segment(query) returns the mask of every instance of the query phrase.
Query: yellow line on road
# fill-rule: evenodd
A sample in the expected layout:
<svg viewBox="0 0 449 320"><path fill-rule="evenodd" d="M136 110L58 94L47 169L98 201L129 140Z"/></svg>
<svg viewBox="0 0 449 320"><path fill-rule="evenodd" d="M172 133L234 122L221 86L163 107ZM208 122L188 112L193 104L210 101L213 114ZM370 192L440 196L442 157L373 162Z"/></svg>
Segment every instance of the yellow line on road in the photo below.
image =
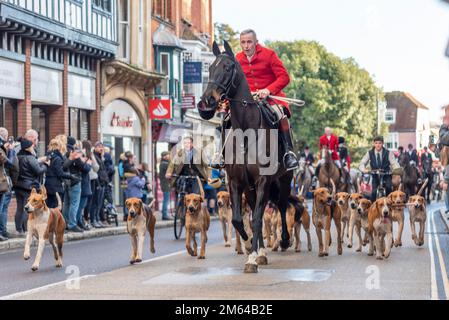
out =
<svg viewBox="0 0 449 320"><path fill-rule="evenodd" d="M432 228L435 235L436 246L439 260L440 267L442 275L443 282L445 294L446 296L446 300L449 300L449 282L446 269L445 262L443 258L441 250L439 241L438 236L436 233L436 229L434 219L434 214L431 215L432 224Z"/></svg>

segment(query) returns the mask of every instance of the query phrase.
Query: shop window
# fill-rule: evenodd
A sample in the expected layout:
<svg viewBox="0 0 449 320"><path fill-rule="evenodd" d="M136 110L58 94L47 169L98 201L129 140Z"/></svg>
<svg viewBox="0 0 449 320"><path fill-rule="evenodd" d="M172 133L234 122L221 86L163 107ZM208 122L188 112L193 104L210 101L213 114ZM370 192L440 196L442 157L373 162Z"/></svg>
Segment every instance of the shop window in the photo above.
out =
<svg viewBox="0 0 449 320"><path fill-rule="evenodd" d="M32 107L32 128L37 131L39 136L38 151L38 156L44 156L46 151L46 147L49 143L49 117L47 113L44 108L36 107Z"/></svg>
<svg viewBox="0 0 449 320"><path fill-rule="evenodd" d="M90 136L90 111L74 108L70 108L69 116L70 128L69 135L81 141L85 140L89 140Z"/></svg>

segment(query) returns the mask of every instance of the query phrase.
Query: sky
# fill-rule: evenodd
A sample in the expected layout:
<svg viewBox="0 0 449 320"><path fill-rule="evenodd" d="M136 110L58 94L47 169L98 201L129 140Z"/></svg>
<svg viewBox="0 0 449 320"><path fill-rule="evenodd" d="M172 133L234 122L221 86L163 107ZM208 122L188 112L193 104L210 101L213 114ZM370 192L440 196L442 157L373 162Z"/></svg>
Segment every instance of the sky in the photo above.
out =
<svg viewBox="0 0 449 320"><path fill-rule="evenodd" d="M449 104L449 58L444 55L449 39L449 5L440 0L273 0L213 0L213 22L228 23L233 29L240 31L249 28L256 30L260 41L271 40L291 41L298 40L315 40L323 45L331 52L342 58L353 57L361 67L365 69L373 76L377 85L385 91L405 91L411 93L418 100L431 109L432 120L438 121L441 106Z"/></svg>

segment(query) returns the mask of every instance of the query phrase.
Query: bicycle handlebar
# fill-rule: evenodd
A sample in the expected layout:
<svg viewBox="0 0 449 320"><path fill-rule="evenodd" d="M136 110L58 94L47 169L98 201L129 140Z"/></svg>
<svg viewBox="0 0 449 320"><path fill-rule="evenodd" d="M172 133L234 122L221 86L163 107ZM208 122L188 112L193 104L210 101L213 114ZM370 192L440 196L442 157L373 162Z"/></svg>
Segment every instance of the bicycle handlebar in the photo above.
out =
<svg viewBox="0 0 449 320"><path fill-rule="evenodd" d="M369 174L373 175L371 174L384 175L392 175L392 172L390 171L384 172L386 171L380 170L372 170L364 173L365 174Z"/></svg>
<svg viewBox="0 0 449 320"><path fill-rule="evenodd" d="M198 176L194 176L178 175L172 175L173 178L178 178L182 177L186 179L194 179L196 180ZM204 179L200 177L199 176L200 180L204 182L206 180Z"/></svg>

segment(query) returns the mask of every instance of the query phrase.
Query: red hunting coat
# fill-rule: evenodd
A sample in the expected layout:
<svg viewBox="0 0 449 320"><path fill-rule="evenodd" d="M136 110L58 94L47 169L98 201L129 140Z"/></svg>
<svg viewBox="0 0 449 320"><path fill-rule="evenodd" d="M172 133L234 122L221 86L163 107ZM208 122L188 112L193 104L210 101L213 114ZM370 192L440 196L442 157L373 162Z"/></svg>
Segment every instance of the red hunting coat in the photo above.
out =
<svg viewBox="0 0 449 320"><path fill-rule="evenodd" d="M339 145L337 136L336 136L332 134L330 139L329 141L325 134L324 135L320 137L319 142L320 146L319 144L320 150L321 150L323 146L327 146L329 150L332 150L332 160L337 160L339 159L338 152L338 145Z"/></svg>
<svg viewBox="0 0 449 320"><path fill-rule="evenodd" d="M281 91L290 83L290 77L282 62L274 51L257 44L256 47L256 51L250 62L243 52L238 53L236 56L237 61L239 62L247 79L251 91L256 92L257 90L268 89L272 95L283 97L286 95ZM285 106L290 113L288 103L272 100L272 99L268 100L271 105L278 104Z"/></svg>

